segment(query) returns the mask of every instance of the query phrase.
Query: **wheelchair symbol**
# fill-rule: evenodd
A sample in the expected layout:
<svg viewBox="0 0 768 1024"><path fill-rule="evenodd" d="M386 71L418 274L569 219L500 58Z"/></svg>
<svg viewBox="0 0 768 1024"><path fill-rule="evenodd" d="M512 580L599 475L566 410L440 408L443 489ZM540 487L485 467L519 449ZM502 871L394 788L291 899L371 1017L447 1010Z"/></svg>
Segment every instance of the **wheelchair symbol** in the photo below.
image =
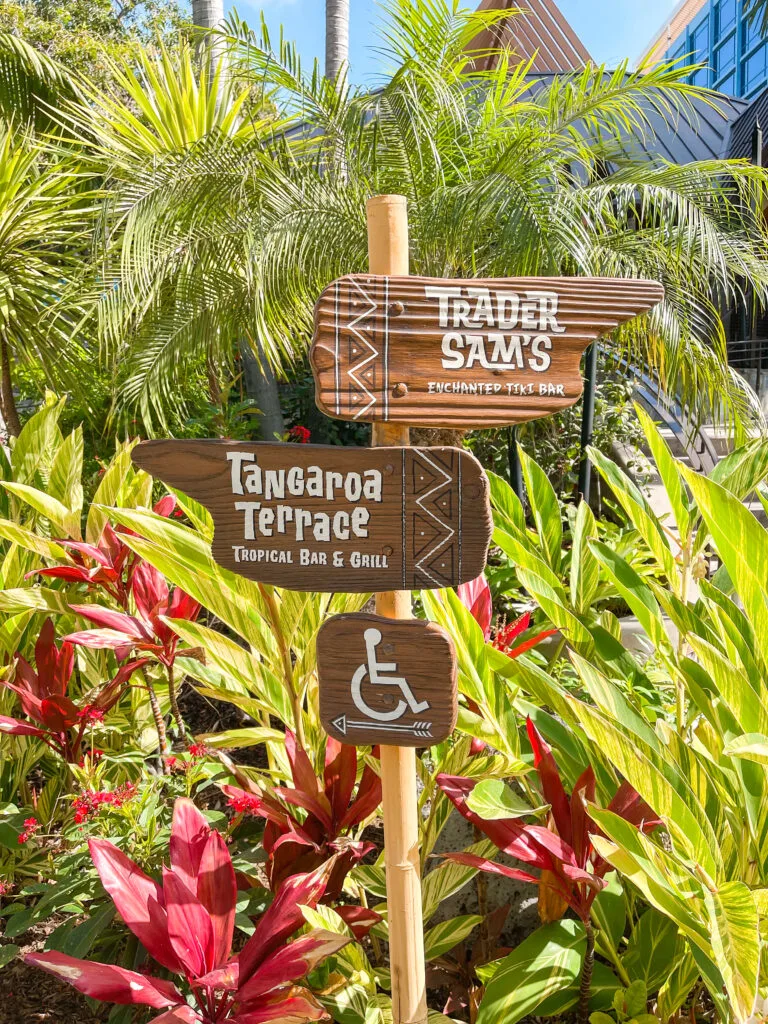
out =
<svg viewBox="0 0 768 1024"><path fill-rule="evenodd" d="M376 655L376 649L382 640L382 633L377 628L368 628L364 634L367 656L367 661L358 667L351 680L351 696L356 707L364 715L379 722L393 722L401 718L409 709L415 716L429 709L430 705L428 701L417 701L405 677L395 675L397 668L397 664L379 662ZM362 693L362 688L368 677L368 685L376 688L386 686L396 686L403 696L391 711L384 712L375 710L368 705Z"/></svg>

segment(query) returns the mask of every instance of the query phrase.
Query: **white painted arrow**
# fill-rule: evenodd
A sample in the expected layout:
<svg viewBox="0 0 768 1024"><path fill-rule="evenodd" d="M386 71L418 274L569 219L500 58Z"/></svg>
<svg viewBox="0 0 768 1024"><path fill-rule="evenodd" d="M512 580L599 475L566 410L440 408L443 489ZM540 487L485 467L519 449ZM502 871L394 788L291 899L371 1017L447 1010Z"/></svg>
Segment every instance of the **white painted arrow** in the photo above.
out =
<svg viewBox="0 0 768 1024"><path fill-rule="evenodd" d="M346 736L348 729L372 729L385 731L411 733L417 737L430 738L432 734L432 722L417 721L411 725L399 725L391 723L385 723L370 721L360 721L347 719L346 715L342 715L332 720L331 724Z"/></svg>

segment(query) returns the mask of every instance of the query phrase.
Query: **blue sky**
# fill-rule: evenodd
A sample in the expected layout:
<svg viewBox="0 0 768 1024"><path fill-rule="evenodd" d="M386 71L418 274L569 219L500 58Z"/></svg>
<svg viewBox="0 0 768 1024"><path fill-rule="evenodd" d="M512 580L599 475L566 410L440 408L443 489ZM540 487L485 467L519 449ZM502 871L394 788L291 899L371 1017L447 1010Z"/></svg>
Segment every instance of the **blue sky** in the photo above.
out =
<svg viewBox="0 0 768 1024"><path fill-rule="evenodd" d="M626 57L635 60L677 4L674 0L559 0L560 8L595 59L611 63ZM299 47L303 60L310 62L316 56L322 60L324 48L324 0L237 0L233 3L227 0L229 9L236 8L242 17L254 27L259 23L260 11L264 10L270 29L276 32L282 22L287 37L293 39ZM379 56L370 49L376 45L375 27L381 16L381 10L376 0L350 0L351 14L351 72L354 83L375 84L381 72Z"/></svg>

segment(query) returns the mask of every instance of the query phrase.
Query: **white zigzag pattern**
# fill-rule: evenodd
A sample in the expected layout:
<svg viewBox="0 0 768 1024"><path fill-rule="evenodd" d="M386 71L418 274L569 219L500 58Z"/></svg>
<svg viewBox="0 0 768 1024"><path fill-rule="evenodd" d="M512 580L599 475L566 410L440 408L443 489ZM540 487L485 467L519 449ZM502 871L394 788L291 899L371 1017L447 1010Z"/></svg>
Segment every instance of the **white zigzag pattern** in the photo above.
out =
<svg viewBox="0 0 768 1024"><path fill-rule="evenodd" d="M370 307L348 324L347 329L370 351L369 355L347 370L347 375L364 393L371 400L355 414L354 419L361 417L376 403L377 399L368 389L361 379L355 375L361 371L372 361L376 359L380 354L373 344L356 329L357 325L377 311L377 304L363 289L357 281L353 280L353 284L364 300L370 303Z"/></svg>
<svg viewBox="0 0 768 1024"><path fill-rule="evenodd" d="M422 459L435 470L442 475L444 479L440 481L428 492L415 502L420 507L424 513L436 522L441 531L449 530L442 540L438 540L416 564L416 569L439 585L443 582L432 574L424 565L427 560L433 558L439 550L452 540L456 534L456 530L448 525L430 510L425 507L424 502L447 483L453 482L453 478L441 467L433 462L422 449L413 449L415 455Z"/></svg>

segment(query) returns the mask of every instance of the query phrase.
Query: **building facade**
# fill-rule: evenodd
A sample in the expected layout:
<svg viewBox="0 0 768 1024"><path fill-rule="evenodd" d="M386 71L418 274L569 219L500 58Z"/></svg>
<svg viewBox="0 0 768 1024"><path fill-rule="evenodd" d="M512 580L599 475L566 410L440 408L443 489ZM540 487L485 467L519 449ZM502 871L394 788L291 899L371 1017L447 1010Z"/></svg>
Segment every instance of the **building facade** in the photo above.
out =
<svg viewBox="0 0 768 1024"><path fill-rule="evenodd" d="M695 84L710 87L728 95L752 99L768 86L768 41L760 33L759 19L749 26L744 16L744 0L684 0L673 12L642 58L649 61L676 60L692 65L706 65L691 74L690 81Z"/></svg>

